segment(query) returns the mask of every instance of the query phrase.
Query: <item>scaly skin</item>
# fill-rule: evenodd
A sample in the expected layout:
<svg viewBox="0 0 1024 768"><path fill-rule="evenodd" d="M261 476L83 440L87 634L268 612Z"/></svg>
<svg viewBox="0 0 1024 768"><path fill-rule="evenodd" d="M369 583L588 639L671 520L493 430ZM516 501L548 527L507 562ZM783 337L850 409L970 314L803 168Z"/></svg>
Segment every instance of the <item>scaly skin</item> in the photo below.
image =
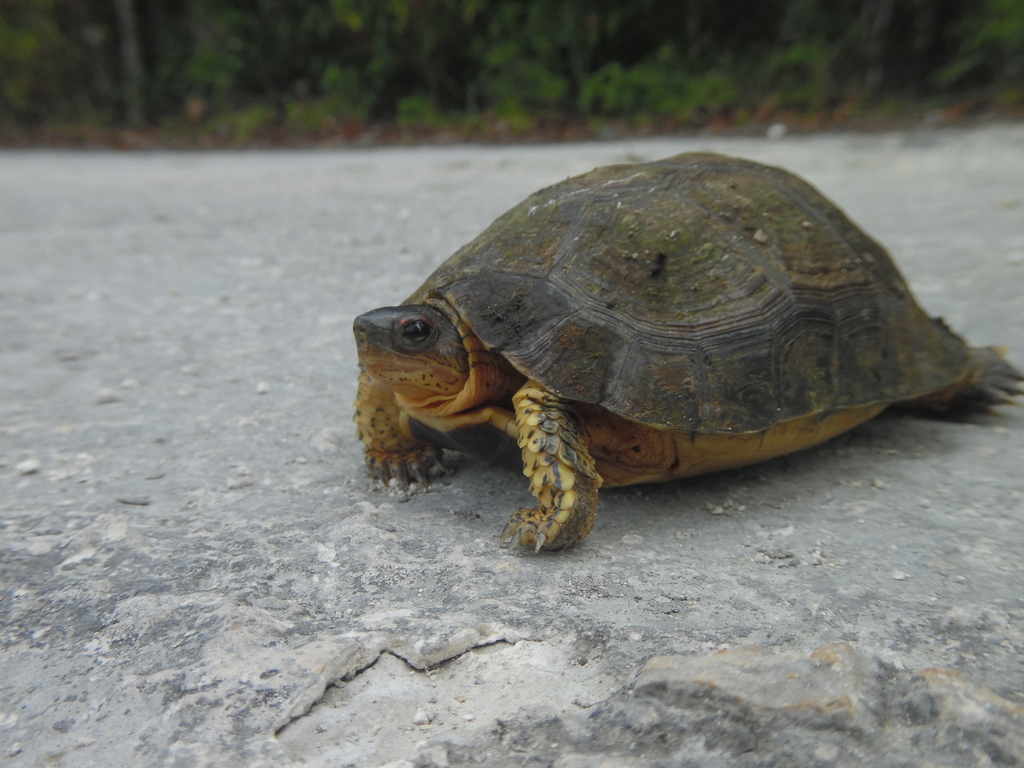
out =
<svg viewBox="0 0 1024 768"><path fill-rule="evenodd" d="M396 402L393 390L375 384L364 370L360 375L353 421L357 424L357 437L364 443L366 465L370 475L386 485L394 477L403 488L407 488L411 478L425 487L429 484L429 471L435 468L444 469L439 448L419 441L409 436L403 426L404 417Z"/></svg>
<svg viewBox="0 0 1024 768"><path fill-rule="evenodd" d="M524 467L523 472L530 480L530 489L540 504L536 509L521 509L512 515L501 536L501 543L506 546L514 539L521 545L532 545L537 549L559 549L586 538L594 525L597 503L597 492L602 483L584 438L583 426L572 405L530 381L513 396L519 445L522 450Z"/></svg>

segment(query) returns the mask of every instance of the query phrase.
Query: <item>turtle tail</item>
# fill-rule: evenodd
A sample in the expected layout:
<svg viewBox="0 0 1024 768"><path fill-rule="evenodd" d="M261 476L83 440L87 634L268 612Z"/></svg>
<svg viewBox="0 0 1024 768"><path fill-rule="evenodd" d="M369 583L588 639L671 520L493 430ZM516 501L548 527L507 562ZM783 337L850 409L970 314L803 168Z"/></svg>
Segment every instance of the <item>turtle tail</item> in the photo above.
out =
<svg viewBox="0 0 1024 768"><path fill-rule="evenodd" d="M992 406L1008 404L1015 404L1014 396L1024 395L1024 389L1020 383L1024 380L1024 375L1004 358L1006 347L980 347L968 349L968 365L965 374L953 385L917 399L916 402L934 411L953 412L985 410Z"/></svg>

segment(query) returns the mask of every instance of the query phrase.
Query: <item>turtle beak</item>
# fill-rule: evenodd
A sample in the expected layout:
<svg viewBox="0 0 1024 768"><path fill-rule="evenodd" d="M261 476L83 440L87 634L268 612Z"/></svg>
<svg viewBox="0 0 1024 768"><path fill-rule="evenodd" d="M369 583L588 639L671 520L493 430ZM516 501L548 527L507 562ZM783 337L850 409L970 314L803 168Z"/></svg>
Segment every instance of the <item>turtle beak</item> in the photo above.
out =
<svg viewBox="0 0 1024 768"><path fill-rule="evenodd" d="M386 307L367 312L354 319L353 330L359 354L372 350L383 351L391 348L391 329L396 312L396 308Z"/></svg>

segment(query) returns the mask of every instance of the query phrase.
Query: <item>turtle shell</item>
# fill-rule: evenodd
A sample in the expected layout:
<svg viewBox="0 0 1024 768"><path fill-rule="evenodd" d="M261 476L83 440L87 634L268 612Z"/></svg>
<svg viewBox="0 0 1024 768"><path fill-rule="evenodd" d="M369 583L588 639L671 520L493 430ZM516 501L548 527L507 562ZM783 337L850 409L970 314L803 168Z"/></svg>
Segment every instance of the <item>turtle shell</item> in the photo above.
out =
<svg viewBox="0 0 1024 768"><path fill-rule="evenodd" d="M780 421L835 409L910 399L949 386L967 369L967 351L962 340L919 308L887 252L810 185L784 170L715 154L692 153L644 164L602 167L537 192L496 220L489 228L443 263L405 303L418 303L429 297L445 299L487 346L503 355L522 373L565 398L597 405L641 423L664 429L725 433L763 430Z"/></svg>

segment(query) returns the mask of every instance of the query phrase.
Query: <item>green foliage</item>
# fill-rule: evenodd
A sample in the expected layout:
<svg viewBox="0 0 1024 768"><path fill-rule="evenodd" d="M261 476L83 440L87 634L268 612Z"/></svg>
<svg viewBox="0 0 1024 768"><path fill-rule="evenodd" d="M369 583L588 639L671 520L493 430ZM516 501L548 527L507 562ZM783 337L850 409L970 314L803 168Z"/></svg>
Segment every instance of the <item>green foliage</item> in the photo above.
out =
<svg viewBox="0 0 1024 768"><path fill-rule="evenodd" d="M486 68L480 78L483 93L488 103L495 106L501 114L514 114L531 109L556 107L568 91L568 80L547 68L542 62L527 58L516 43L508 43L492 51L487 58Z"/></svg>
<svg viewBox="0 0 1024 768"><path fill-rule="evenodd" d="M399 100L397 107L397 121L400 127L427 127L439 125L441 121L440 117L428 98L422 95L412 95Z"/></svg>
<svg viewBox="0 0 1024 768"><path fill-rule="evenodd" d="M720 111L743 116L767 105L813 111L851 100L879 104L909 98L952 98L969 91L1013 101L1024 97L1024 0L654 0L134 0L138 46L143 58L145 111L148 121L165 124L203 121L242 142L279 126L315 134L341 122L394 119L404 126L438 126L457 114L464 125L482 113L499 117L510 131L526 130L538 116L566 114L701 121ZM123 35L111 0L0 0L0 121L124 118L126 91L120 56Z"/></svg>
<svg viewBox="0 0 1024 768"><path fill-rule="evenodd" d="M480 37L474 41L474 55L482 63L476 81L484 106L495 110L504 117L511 118L529 111L571 108L572 100L582 86L593 50L599 39L599 15L605 3L546 2L535 0L531 2L480 3L473 18L486 19L487 24L480 29Z"/></svg>
<svg viewBox="0 0 1024 768"><path fill-rule="evenodd" d="M245 144L263 135L274 123L276 119L276 111L265 105L258 105L244 109L225 112L213 119L213 127L221 131L236 144Z"/></svg>
<svg viewBox="0 0 1024 768"><path fill-rule="evenodd" d="M364 120L368 115L373 100L369 90L362 85L359 69L352 65L343 67L332 62L325 67L319 79L320 90L324 97L326 105L333 117Z"/></svg>
<svg viewBox="0 0 1024 768"><path fill-rule="evenodd" d="M244 63L241 57L229 48L223 48L210 45L201 45L192 56L185 72L185 80L195 91L209 95L219 107L223 107L232 91L237 73L243 68ZM237 50L238 46L231 46Z"/></svg>
<svg viewBox="0 0 1024 768"><path fill-rule="evenodd" d="M587 80L580 96L580 108L587 113L630 116L646 113L688 120L700 110L712 111L735 104L740 98L739 91L729 76L716 70L700 74L688 74L686 61L676 54L669 44L661 47L654 59L626 68L616 61L606 64Z"/></svg>
<svg viewBox="0 0 1024 768"><path fill-rule="evenodd" d="M778 106L813 110L822 108L836 95L832 71L836 50L819 39L795 44L768 57L763 66L765 81Z"/></svg>
<svg viewBox="0 0 1024 768"><path fill-rule="evenodd" d="M34 117L42 104L69 99L70 94L65 77L71 63L71 47L63 36L57 22L55 0L3 0L0 4L0 120L23 119Z"/></svg>
<svg viewBox="0 0 1024 768"><path fill-rule="evenodd" d="M961 26L963 40L954 59L937 73L936 80L943 85L994 81L1019 93L1024 85L1024 0L985 0L984 7L970 15Z"/></svg>

